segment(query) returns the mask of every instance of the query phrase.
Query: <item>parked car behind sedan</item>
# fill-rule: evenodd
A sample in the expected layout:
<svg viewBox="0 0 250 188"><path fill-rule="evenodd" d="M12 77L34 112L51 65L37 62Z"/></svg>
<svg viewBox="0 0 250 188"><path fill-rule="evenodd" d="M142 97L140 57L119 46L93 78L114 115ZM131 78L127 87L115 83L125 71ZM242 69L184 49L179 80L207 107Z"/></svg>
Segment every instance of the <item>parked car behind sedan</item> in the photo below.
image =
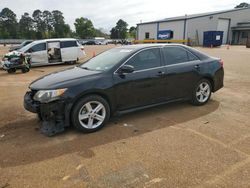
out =
<svg viewBox="0 0 250 188"><path fill-rule="evenodd" d="M83 44L85 45L97 45L97 42L94 40L88 40L88 41Z"/></svg>
<svg viewBox="0 0 250 188"><path fill-rule="evenodd" d="M85 55L84 47L80 44L79 44L77 40L73 38L57 38L55 39L50 39L38 40L31 43L17 50L18 52L23 53L30 56L31 60L31 66L37 66L55 64L59 64L63 63L72 64L76 63L79 59L83 58L86 54ZM5 55L10 56L15 53L16 53L16 50Z"/></svg>
<svg viewBox="0 0 250 188"><path fill-rule="evenodd" d="M112 115L125 113L171 102L178 101L189 101L195 105L205 105L209 100L212 92L215 92L223 87L223 80L224 76L223 63L220 59L211 57L187 46L175 44L147 44L143 45L138 45L124 46L111 49L91 59L85 63L75 67L47 75L32 82L24 98L24 106L27 110L38 114L42 121L42 130L45 134L50 135L63 131L65 127L72 125L79 130L85 132L93 132L102 128Z"/></svg>
<svg viewBox="0 0 250 188"><path fill-rule="evenodd" d="M27 40L23 41L20 45L11 46L9 50L9 52L15 51L18 50L23 47L33 42L33 40Z"/></svg>

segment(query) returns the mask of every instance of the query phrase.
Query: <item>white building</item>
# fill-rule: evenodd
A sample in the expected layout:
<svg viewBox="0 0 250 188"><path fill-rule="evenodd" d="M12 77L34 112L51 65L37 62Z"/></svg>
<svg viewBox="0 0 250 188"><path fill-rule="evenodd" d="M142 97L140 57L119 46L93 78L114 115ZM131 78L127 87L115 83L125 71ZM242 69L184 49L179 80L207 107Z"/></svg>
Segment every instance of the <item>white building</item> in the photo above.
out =
<svg viewBox="0 0 250 188"><path fill-rule="evenodd" d="M181 40L184 39L190 39L199 45L203 45L203 33L206 31L223 31L223 44L246 44L247 37L250 35L250 8L237 8L239 9L234 9L222 11L182 16L178 17L168 18L161 20L154 21L150 22L141 23L137 24L137 40L154 39L159 39L160 33L164 31L169 30L173 32L173 36L171 39Z"/></svg>

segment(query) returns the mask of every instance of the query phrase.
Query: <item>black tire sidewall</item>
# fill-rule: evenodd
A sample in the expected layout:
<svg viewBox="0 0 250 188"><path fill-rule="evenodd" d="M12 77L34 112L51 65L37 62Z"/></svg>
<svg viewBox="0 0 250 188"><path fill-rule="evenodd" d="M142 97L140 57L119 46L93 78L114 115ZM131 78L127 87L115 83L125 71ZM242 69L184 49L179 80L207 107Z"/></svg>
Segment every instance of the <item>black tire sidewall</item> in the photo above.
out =
<svg viewBox="0 0 250 188"><path fill-rule="evenodd" d="M199 106L206 104L210 99L212 92L212 87L210 81L206 79L201 79L196 85L193 91L192 96L192 101L191 99L192 104ZM210 88L210 93L208 99L204 102L199 102L196 95L196 92L200 84L202 83L204 82L208 83L208 84Z"/></svg>
<svg viewBox="0 0 250 188"><path fill-rule="evenodd" d="M25 68L22 69L22 73L26 73L29 72L29 69L25 67Z"/></svg>
<svg viewBox="0 0 250 188"><path fill-rule="evenodd" d="M10 70L9 68L7 72L10 73L15 73L16 71L16 69L15 68L11 68Z"/></svg>
<svg viewBox="0 0 250 188"><path fill-rule="evenodd" d="M86 96L77 101L75 105L73 107L71 115L71 121L74 127L78 130L82 132L89 133L94 132L101 129L109 119L110 115L110 108L108 103L105 99L98 95L88 95L90 96ZM88 129L82 126L79 121L78 116L79 112L83 105L90 101L97 101L103 104L105 108L106 112L106 116L105 119L101 125L93 129Z"/></svg>

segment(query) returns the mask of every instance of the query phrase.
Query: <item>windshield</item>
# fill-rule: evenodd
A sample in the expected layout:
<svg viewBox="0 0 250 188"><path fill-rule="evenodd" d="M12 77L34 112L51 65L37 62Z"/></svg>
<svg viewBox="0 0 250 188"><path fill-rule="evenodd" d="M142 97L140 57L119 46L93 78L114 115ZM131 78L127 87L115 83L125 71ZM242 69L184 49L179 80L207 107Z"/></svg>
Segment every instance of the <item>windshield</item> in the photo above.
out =
<svg viewBox="0 0 250 188"><path fill-rule="evenodd" d="M29 48L33 46L34 42L32 42L23 47L18 50L17 51L25 53Z"/></svg>
<svg viewBox="0 0 250 188"><path fill-rule="evenodd" d="M122 48L115 48L104 52L97 56L91 59L85 63L80 66L82 68L88 69L90 70L103 71L111 69L113 67L120 61L124 58L128 56L133 50L134 49Z"/></svg>

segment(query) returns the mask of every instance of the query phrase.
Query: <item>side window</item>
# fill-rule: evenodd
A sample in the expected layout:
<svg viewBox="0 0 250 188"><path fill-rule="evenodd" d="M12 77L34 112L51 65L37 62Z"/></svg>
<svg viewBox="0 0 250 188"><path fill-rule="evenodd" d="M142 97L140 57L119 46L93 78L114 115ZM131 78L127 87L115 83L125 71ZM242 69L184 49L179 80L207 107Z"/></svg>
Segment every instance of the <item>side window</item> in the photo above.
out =
<svg viewBox="0 0 250 188"><path fill-rule="evenodd" d="M197 57L190 52L187 51L189 61L194 61L199 60Z"/></svg>
<svg viewBox="0 0 250 188"><path fill-rule="evenodd" d="M61 44L61 48L66 48L73 47L77 47L77 45L76 41L62 41Z"/></svg>
<svg viewBox="0 0 250 188"><path fill-rule="evenodd" d="M134 67L135 71L152 68L161 66L160 48L155 48L153 49L144 50L140 52L130 59L126 64Z"/></svg>
<svg viewBox="0 0 250 188"><path fill-rule="evenodd" d="M189 52L180 47L165 47L163 50L164 57L166 61L167 64L169 65L181 63L191 61L198 60L198 58Z"/></svg>
<svg viewBox="0 0 250 188"><path fill-rule="evenodd" d="M46 43L39 43L41 44L37 44L32 47L31 48L32 52L45 51L46 49Z"/></svg>

